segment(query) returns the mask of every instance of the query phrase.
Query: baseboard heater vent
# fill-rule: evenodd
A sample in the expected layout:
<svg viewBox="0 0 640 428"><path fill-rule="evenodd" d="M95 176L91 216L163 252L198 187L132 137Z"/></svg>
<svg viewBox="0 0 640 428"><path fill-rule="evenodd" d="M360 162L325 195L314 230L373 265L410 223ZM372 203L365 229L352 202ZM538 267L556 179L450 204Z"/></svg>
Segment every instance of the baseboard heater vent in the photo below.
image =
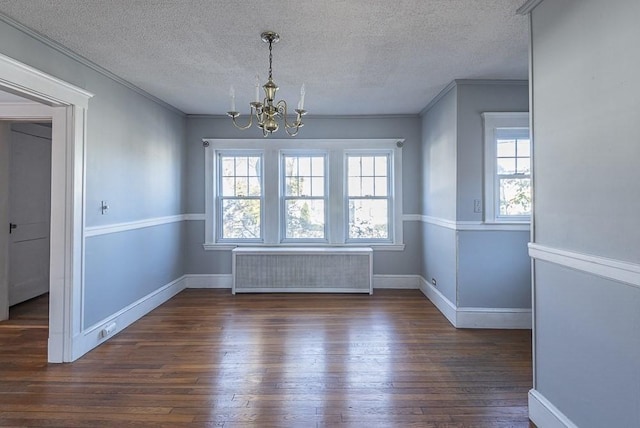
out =
<svg viewBox="0 0 640 428"><path fill-rule="evenodd" d="M372 248L335 248L331 247L313 248L260 247L252 248L234 248L232 261L233 271L233 294L243 292L321 292L372 293Z"/></svg>

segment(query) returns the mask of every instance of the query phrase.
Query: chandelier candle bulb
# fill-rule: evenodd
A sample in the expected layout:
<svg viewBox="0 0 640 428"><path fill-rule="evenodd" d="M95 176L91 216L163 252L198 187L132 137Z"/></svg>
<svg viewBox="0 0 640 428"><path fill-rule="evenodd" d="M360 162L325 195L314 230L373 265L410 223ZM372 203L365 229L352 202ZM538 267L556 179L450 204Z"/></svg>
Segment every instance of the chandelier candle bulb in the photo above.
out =
<svg viewBox="0 0 640 428"><path fill-rule="evenodd" d="M260 79L258 74L256 74L255 85L255 101L256 103L260 102L260 95L259 91L260 87Z"/></svg>
<svg viewBox="0 0 640 428"><path fill-rule="evenodd" d="M300 94L300 100L298 104L298 110L304 110L305 92L306 92L305 88L305 84L303 83L301 87Z"/></svg>
<svg viewBox="0 0 640 428"><path fill-rule="evenodd" d="M233 86L230 87L230 91L229 93L230 95L231 111L234 112L236 111L235 100L235 91Z"/></svg>

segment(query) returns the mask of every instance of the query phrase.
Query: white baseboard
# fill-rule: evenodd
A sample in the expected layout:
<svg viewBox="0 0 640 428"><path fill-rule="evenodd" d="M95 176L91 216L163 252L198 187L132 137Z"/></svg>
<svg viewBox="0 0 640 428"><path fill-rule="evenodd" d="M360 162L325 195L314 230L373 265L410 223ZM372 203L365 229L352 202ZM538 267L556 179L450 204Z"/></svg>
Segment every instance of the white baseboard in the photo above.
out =
<svg viewBox="0 0 640 428"><path fill-rule="evenodd" d="M529 391L528 397L529 417L539 428L577 428L577 426L541 394L534 389Z"/></svg>
<svg viewBox="0 0 640 428"><path fill-rule="evenodd" d="M61 333L50 332L49 335L47 347L48 347L48 363L61 363L65 362L62 357L64 354L63 345L65 338L65 334Z"/></svg>
<svg viewBox="0 0 640 428"><path fill-rule="evenodd" d="M232 274L188 274L184 276L186 283L186 288L199 288L222 289L232 289L233 279Z"/></svg>
<svg viewBox="0 0 640 428"><path fill-rule="evenodd" d="M415 275L387 275L377 274L373 276L373 289L419 289L419 277Z"/></svg>
<svg viewBox="0 0 640 428"><path fill-rule="evenodd" d="M73 338L72 362L109 339L154 309L167 301L186 288L186 284L185 277L183 276L162 287L103 320L82 332ZM106 337L102 337L102 330L115 322L115 329Z"/></svg>
<svg viewBox="0 0 640 428"><path fill-rule="evenodd" d="M436 288L432 284L427 282L422 276L419 276L419 288L422 292L436 307L447 319L456 328L456 306L448 299Z"/></svg>
<svg viewBox="0 0 640 428"><path fill-rule="evenodd" d="M419 279L419 288L423 293L438 309L449 321L456 328L499 329L532 329L532 316L531 309L511 308L482 308L458 307L441 293L439 290L420 276Z"/></svg>
<svg viewBox="0 0 640 428"><path fill-rule="evenodd" d="M531 309L509 308L480 308L458 307L456 311L457 312L456 327L461 328L496 329L532 329L532 316Z"/></svg>

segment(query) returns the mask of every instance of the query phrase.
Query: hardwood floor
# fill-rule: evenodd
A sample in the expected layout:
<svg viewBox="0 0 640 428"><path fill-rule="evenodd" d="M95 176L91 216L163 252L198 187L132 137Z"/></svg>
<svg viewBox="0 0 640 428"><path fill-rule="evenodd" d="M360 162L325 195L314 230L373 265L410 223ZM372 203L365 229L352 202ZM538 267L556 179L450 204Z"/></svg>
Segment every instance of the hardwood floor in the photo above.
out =
<svg viewBox="0 0 640 428"><path fill-rule="evenodd" d="M456 330L418 290L376 290L374 295L281 294L231 295L229 290L204 290L188 289L73 364L46 364L46 317L42 317L42 303L31 315L26 306L11 321L0 323L0 426L75 427L332 427L531 427L527 417L527 394L532 382L530 331Z"/></svg>

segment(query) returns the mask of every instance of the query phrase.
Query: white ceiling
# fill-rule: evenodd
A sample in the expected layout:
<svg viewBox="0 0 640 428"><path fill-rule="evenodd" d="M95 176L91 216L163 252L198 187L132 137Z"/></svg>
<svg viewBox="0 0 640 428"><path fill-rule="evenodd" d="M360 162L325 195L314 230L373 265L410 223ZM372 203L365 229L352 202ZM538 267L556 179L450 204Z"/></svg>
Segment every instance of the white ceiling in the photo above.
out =
<svg viewBox="0 0 640 428"><path fill-rule="evenodd" d="M302 82L306 84L306 108L310 114L335 115L368 114L414 114L420 112L452 79L526 79L528 67L528 19L515 13L525 0L274 0L270 1L170 0L0 0L0 12L57 42L188 114L222 114L229 109L229 87L235 87L238 108L246 106L253 96L256 71L265 82L268 65L268 48L259 38L261 31L272 30L281 34L281 42L273 46L273 77L280 88L279 95L295 107Z"/></svg>

